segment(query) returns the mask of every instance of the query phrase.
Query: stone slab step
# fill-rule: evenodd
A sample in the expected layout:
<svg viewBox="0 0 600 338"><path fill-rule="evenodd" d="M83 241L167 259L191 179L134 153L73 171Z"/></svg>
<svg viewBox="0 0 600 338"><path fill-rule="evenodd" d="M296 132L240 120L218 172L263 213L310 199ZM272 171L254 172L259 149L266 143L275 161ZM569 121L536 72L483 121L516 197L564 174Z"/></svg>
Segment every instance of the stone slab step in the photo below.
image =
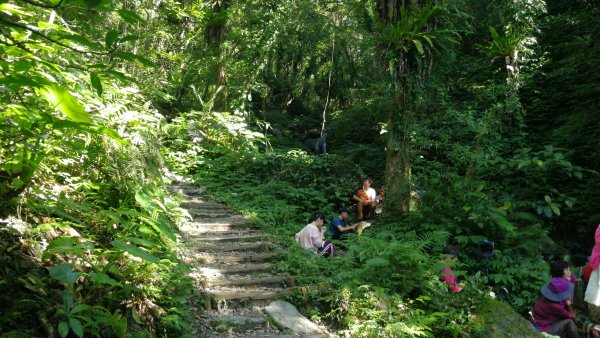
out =
<svg viewBox="0 0 600 338"><path fill-rule="evenodd" d="M274 247L274 243L270 242L263 241L243 242L203 242L201 241L187 246L188 249L198 251L222 251L252 251L268 249Z"/></svg>
<svg viewBox="0 0 600 338"><path fill-rule="evenodd" d="M235 274L247 273L262 272L271 270L275 267L273 263L248 263L248 264L232 266L222 267L218 267L204 266L198 269L206 276L218 274L222 275Z"/></svg>
<svg viewBox="0 0 600 338"><path fill-rule="evenodd" d="M280 253L272 252L267 253L261 253L241 255L220 255L222 254L215 255L199 255L194 257L196 262L205 264L218 263L238 263L255 261L264 261L272 259L278 256Z"/></svg>
<svg viewBox="0 0 600 338"><path fill-rule="evenodd" d="M243 316L237 315L235 316L221 316L210 320L210 325L212 329L216 331L225 333L230 331L237 332L242 332L250 330L258 330L268 326L266 316Z"/></svg>
<svg viewBox="0 0 600 338"><path fill-rule="evenodd" d="M221 290L212 290L208 292L211 296L218 299L231 300L249 299L250 300L273 300L291 293L295 291L295 288L278 288L280 289L256 290L237 291Z"/></svg>
<svg viewBox="0 0 600 338"><path fill-rule="evenodd" d="M239 338L327 338L330 336L326 335L290 335L285 334L281 335L242 335L236 336Z"/></svg>
<svg viewBox="0 0 600 338"><path fill-rule="evenodd" d="M238 217L240 216L234 215L230 212L231 211L225 209L221 210L207 209L200 209L182 208L186 210L187 210L188 214L193 217L196 218L202 217L213 218L219 218L217 217L225 218Z"/></svg>
<svg viewBox="0 0 600 338"><path fill-rule="evenodd" d="M247 227L247 220L232 220L209 220L208 222L202 221L190 221L183 224L178 229L191 237L200 235L205 236L204 234L208 232L228 232L241 234L252 233L259 233L258 231Z"/></svg>
<svg viewBox="0 0 600 338"><path fill-rule="evenodd" d="M172 185L167 187L168 190L173 193L190 194L194 194L195 196L204 194L206 190L204 188L195 186L193 185Z"/></svg>
<svg viewBox="0 0 600 338"><path fill-rule="evenodd" d="M232 226L229 224L221 224L209 224L205 227L197 228L192 225L184 225L178 228L182 231L185 231L188 235L192 236L197 235L206 236L207 234L211 234L214 236L256 235L261 234L255 230L247 228L240 226Z"/></svg>
<svg viewBox="0 0 600 338"><path fill-rule="evenodd" d="M269 238L264 234L255 233L257 234L246 234L229 236L225 235L221 236L199 236L199 238L187 238L188 240L192 240L201 241L207 243L215 243L238 242L242 242L257 241Z"/></svg>
<svg viewBox="0 0 600 338"><path fill-rule="evenodd" d="M261 277L247 278L228 279L222 280L209 280L205 282L207 286L250 286L259 285L257 286L266 285L283 285L281 284L293 285L294 281L293 277L288 275L282 275L278 276Z"/></svg>
<svg viewBox="0 0 600 338"><path fill-rule="evenodd" d="M202 210L229 210L227 205L212 201L208 201L200 199L192 198L194 199L188 199L180 203L180 206L186 208Z"/></svg>
<svg viewBox="0 0 600 338"><path fill-rule="evenodd" d="M216 218L212 218L192 217L191 223L200 228L206 225L219 224L242 225L249 223L246 219L241 216L235 215L230 216L225 216Z"/></svg>

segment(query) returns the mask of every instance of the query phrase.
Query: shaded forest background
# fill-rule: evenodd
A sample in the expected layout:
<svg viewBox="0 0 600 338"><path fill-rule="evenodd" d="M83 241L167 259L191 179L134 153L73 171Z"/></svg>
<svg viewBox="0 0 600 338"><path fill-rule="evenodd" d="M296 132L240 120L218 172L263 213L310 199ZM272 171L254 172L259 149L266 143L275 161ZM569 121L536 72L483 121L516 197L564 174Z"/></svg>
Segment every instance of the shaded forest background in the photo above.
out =
<svg viewBox="0 0 600 338"><path fill-rule="evenodd" d="M415 332L419 335L455 336L483 329L468 313L453 313L457 300L441 293L436 276L440 249L446 242L461 247L461 263L457 268L473 285L457 301L476 309L492 290L508 287L514 310L525 315L547 277L547 260L564 257L576 264L590 252L600 215L598 209L600 150L598 124L600 2L591 0L431 1L360 0L344 1L201 1L17 0L0 2L0 244L0 328L10 336L123 336L128 332L180 335L192 325L187 305L191 281L184 277L186 267L176 259L176 229L186 215L166 189L165 168L194 177L197 183L285 243L316 208L333 216L367 175L374 179L376 188L385 186L387 193L380 231L354 243L336 269L305 260L292 247L278 269L298 275L300 284L319 285L310 295L295 296L304 311L338 329L364 335ZM485 275L479 245L485 239L496 243L496 252ZM327 128L327 154L315 155L307 148ZM375 303L408 310L383 314L367 312ZM358 285L367 285L371 293L356 293ZM333 293L328 283L345 286Z"/></svg>

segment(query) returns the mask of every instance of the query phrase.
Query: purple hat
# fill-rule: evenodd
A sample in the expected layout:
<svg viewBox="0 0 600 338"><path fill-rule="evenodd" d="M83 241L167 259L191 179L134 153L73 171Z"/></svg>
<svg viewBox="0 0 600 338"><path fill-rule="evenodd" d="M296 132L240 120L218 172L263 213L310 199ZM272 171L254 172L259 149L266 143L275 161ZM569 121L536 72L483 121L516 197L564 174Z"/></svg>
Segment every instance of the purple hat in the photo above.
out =
<svg viewBox="0 0 600 338"><path fill-rule="evenodd" d="M552 278L552 280L541 288L541 292L543 296L552 301L558 302L566 299L572 296L574 291L574 284L569 282L561 277L555 277L557 278Z"/></svg>

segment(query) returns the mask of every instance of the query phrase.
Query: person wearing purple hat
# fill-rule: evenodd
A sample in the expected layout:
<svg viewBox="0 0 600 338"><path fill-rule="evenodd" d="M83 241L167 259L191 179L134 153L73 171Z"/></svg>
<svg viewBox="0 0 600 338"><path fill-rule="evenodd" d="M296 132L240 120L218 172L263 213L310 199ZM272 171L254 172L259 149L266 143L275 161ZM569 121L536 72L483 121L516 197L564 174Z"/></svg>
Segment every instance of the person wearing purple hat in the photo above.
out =
<svg viewBox="0 0 600 338"><path fill-rule="evenodd" d="M574 284L570 282L571 277L570 268L566 262L560 260L552 263L550 271L552 276L552 280L541 288L542 297L534 304L531 314L531 321L541 332L545 332L549 334L561 336L566 333L568 338L579 338L573 318L573 312L568 308L571 306L574 289Z"/></svg>

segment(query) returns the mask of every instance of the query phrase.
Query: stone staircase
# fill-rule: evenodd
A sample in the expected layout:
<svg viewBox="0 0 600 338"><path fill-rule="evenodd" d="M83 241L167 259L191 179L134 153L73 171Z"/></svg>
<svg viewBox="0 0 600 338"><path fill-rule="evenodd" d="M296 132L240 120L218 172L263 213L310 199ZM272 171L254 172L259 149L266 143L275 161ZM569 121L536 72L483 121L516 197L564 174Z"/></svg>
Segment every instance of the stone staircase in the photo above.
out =
<svg viewBox="0 0 600 338"><path fill-rule="evenodd" d="M188 211L190 220L181 227L181 241L184 245L179 254L181 259L193 267L191 275L195 279L202 300L196 308L194 315L198 320L197 337L327 337L327 335L312 336L299 334L277 328L263 312L264 306L294 290L294 276L270 273L274 267L274 262L282 251L264 234L248 227L244 218L231 212L225 205L203 199L203 189L189 184L171 185L170 191L183 197L182 207Z"/></svg>

